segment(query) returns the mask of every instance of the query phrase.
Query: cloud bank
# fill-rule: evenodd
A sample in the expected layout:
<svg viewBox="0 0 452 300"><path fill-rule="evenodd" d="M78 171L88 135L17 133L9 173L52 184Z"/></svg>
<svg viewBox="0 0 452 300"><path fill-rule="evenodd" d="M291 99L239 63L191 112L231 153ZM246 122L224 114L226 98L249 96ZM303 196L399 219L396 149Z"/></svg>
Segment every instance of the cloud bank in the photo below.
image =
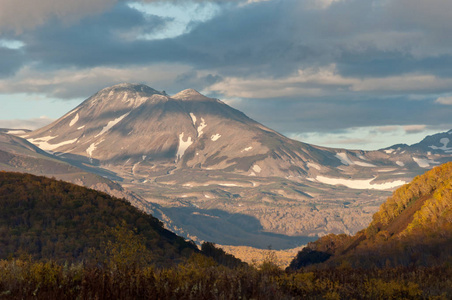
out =
<svg viewBox="0 0 452 300"><path fill-rule="evenodd" d="M39 6L33 1L0 0L0 94L34 93L62 99L86 98L99 89L120 82L142 82L160 90L175 93L185 88L194 88L224 100L261 122L284 133L327 132L357 128L424 125L405 131L425 133L431 128L451 128L450 113L444 108L451 105L452 75L452 2L440 0L324 0L162 1L143 1L129 2L117 0L63 1L39 0ZM169 17L157 8L164 2L167 8L180 7ZM191 21L182 20L184 8L194 14ZM208 11L207 4L216 12L206 17L195 17ZM2 41L14 41L21 46L11 47ZM179 25L178 35L168 33Z"/></svg>

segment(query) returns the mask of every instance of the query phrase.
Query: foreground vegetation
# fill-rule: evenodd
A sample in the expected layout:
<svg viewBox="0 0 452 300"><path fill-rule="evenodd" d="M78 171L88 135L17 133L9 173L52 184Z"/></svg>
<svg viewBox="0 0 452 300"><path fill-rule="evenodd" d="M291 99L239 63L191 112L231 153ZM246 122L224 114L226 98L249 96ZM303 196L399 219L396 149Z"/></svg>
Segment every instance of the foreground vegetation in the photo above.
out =
<svg viewBox="0 0 452 300"><path fill-rule="evenodd" d="M272 251L260 264L248 265L219 249L213 243L204 243L200 249L193 243L187 241L164 229L158 220L137 210L126 202L92 190L45 178L15 173L0 172L0 264L0 299L300 299L452 299L452 162L432 170L400 189L383 205L370 226L355 236L339 235L328 235L311 244L300 252L286 271L278 267L276 256Z"/></svg>
<svg viewBox="0 0 452 300"><path fill-rule="evenodd" d="M449 266L430 268L389 268L366 270L361 269L341 268L292 272L286 272L278 268L271 260L267 260L258 267L243 266L231 268L220 265L200 254L194 254L189 260L175 267L159 269L151 266L131 266L112 264L103 265L63 264L12 259L0 261L0 299L291 299L295 298L310 299L450 299L452 295L452 270Z"/></svg>

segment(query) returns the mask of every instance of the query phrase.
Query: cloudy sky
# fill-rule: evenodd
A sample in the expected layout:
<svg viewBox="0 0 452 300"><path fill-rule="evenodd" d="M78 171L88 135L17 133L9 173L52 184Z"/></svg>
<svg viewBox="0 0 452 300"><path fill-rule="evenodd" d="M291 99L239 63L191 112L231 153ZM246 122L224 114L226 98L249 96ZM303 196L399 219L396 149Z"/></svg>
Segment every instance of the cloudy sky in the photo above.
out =
<svg viewBox="0 0 452 300"><path fill-rule="evenodd" d="M221 99L256 120L292 138L324 146L359 149L377 149L397 143L415 143L427 135L452 129L452 4L451 0L255 0L139 1L133 2L117 0L0 0L0 128L38 128L61 116L100 89L122 82L142 83L171 94L187 88L194 88L207 95Z"/></svg>

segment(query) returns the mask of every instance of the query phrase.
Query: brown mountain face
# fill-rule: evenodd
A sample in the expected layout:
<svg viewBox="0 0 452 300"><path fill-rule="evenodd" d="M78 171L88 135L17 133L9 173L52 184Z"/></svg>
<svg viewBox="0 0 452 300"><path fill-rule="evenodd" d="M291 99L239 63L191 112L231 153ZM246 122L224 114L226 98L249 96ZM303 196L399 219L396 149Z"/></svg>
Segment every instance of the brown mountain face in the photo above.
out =
<svg viewBox="0 0 452 300"><path fill-rule="evenodd" d="M265 248L271 244L275 249L299 246L306 239L295 237L332 233L354 233L368 224L372 215L390 191L437 164L452 159L449 153L412 153L399 148L370 151L331 149L307 144L289 139L257 122L219 100L206 97L191 88L171 96L144 85L134 84L120 84L102 90L86 100L73 110L48 126L21 136L47 152L68 162L94 171L118 182L125 188L134 192L148 201L161 206L161 218L167 227L180 234L198 241L207 240L226 245L252 245ZM280 234L276 240L269 237L267 233Z"/></svg>
<svg viewBox="0 0 452 300"><path fill-rule="evenodd" d="M126 168L133 168L133 172L158 173L184 167L213 170L221 170L246 175L273 176L305 176L308 170L307 161L318 163L326 161L330 163L335 161L330 153L308 145L288 139L274 131L252 120L242 113L230 107L219 100L205 97L194 90L185 90L171 97L144 85L121 84L102 90L88 99L72 111L53 123L28 135L27 139L45 150L57 153L70 153L91 164L122 166Z"/></svg>
<svg viewBox="0 0 452 300"><path fill-rule="evenodd" d="M101 173L103 177L92 172L92 168L79 164L79 168L75 164L71 164L60 159L57 156L51 155L22 138L8 134L0 132L0 171L10 171L26 173L37 175L42 175L69 182L107 193L113 196L126 199L139 208L146 211L153 211L158 212L158 209L131 192L125 190L118 184L104 177L111 177L114 175L107 172Z"/></svg>
<svg viewBox="0 0 452 300"><path fill-rule="evenodd" d="M330 265L337 265L344 264L359 267L371 267L421 265L442 265L446 263L452 263L452 161L435 168L416 178L410 183L399 188L381 206L378 212L374 214L372 223L365 229L353 236L339 235L329 235L311 243L297 255L291 264L290 268L295 269L312 264L324 262Z"/></svg>

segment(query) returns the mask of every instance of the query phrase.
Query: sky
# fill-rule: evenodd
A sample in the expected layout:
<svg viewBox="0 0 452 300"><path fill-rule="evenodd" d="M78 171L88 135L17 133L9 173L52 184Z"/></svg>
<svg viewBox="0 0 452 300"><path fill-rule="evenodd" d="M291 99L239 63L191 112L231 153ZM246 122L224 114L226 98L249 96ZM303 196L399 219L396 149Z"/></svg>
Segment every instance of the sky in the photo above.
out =
<svg viewBox="0 0 452 300"><path fill-rule="evenodd" d="M112 0L0 0L0 128L22 128L37 129L60 117L100 89L123 82L142 83L171 95L188 88L193 88L208 96L218 98L259 122L291 138L322 146L355 149L374 150L400 143L413 144L432 134L452 129L452 4L450 0L256 0L136 1Z"/></svg>

